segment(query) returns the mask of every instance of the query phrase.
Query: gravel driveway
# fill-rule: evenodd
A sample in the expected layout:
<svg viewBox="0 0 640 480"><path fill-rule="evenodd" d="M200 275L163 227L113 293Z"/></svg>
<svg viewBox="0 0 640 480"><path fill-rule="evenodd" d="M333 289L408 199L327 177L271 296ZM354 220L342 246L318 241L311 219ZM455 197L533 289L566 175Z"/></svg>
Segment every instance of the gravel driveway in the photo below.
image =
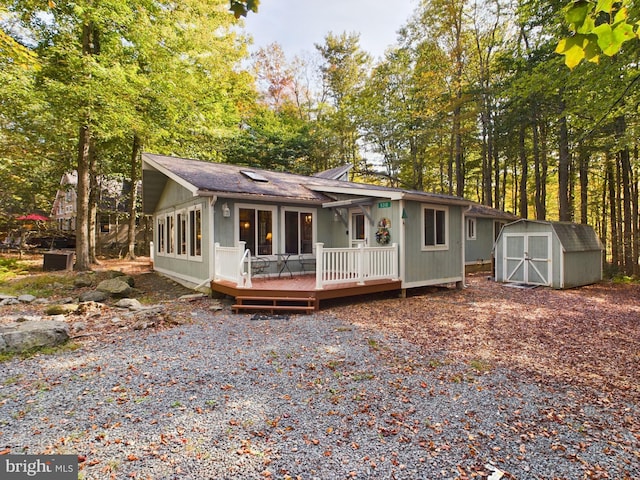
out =
<svg viewBox="0 0 640 480"><path fill-rule="evenodd" d="M78 454L82 461L80 478L225 479L344 479L349 478L402 479L507 478L525 479L640 478L640 438L624 422L640 415L638 405L613 406L599 401L597 393L537 384L508 369L448 363L443 357L423 357L415 347L396 337L364 330L321 312L316 315L267 318L208 311L204 305L192 311L193 323L162 331L126 332L99 342L85 343L77 351L0 363L0 450L14 454Z"/></svg>

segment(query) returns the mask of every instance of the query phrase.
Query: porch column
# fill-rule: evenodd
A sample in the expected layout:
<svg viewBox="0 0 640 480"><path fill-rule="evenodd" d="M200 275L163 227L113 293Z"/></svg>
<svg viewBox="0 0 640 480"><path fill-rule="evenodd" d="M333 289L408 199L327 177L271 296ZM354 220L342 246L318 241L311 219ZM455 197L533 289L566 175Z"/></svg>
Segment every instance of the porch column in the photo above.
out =
<svg viewBox="0 0 640 480"><path fill-rule="evenodd" d="M322 283L322 279L324 267L323 262L324 258L323 251L323 243L316 243L316 289L323 289Z"/></svg>

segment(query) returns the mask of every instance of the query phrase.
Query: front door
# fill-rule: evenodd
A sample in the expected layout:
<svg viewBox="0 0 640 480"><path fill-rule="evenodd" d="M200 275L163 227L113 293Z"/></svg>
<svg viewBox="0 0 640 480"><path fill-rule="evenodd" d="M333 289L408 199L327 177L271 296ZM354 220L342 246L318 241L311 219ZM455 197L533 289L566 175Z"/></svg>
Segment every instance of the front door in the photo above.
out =
<svg viewBox="0 0 640 480"><path fill-rule="evenodd" d="M350 229L351 245L352 247L367 246L368 242L368 225L366 217L359 209L358 211L352 211L350 217Z"/></svg>
<svg viewBox="0 0 640 480"><path fill-rule="evenodd" d="M503 277L505 282L520 283L538 285L551 285L551 233L530 233L528 234L505 234L503 252Z"/></svg>

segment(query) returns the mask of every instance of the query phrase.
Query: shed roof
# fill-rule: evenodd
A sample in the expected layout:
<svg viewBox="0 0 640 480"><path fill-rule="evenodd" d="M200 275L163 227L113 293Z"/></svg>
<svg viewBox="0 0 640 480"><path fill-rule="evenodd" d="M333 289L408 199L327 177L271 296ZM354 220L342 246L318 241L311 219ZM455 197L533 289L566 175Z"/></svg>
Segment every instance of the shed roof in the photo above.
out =
<svg viewBox="0 0 640 480"><path fill-rule="evenodd" d="M218 195L222 196L239 197L252 196L256 199L290 201L321 204L335 200L330 194L347 194L377 198L407 199L444 204L468 205L469 201L458 197L337 180L329 178L312 177L284 172L278 172L248 167L145 153L143 153L143 170L158 172L180 184L196 196ZM158 199L146 198L151 204ZM252 180L251 177L261 177L260 181ZM247 170L254 175L246 175Z"/></svg>

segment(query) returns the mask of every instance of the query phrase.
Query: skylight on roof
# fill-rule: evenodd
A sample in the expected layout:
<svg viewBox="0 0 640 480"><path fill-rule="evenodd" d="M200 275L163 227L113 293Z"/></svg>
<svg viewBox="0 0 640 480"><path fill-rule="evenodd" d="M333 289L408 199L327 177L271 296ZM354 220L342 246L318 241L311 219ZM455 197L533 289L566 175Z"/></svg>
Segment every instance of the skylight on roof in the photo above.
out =
<svg viewBox="0 0 640 480"><path fill-rule="evenodd" d="M253 171L245 170L241 170L241 173L251 180L258 182L268 182L268 179L261 174Z"/></svg>

